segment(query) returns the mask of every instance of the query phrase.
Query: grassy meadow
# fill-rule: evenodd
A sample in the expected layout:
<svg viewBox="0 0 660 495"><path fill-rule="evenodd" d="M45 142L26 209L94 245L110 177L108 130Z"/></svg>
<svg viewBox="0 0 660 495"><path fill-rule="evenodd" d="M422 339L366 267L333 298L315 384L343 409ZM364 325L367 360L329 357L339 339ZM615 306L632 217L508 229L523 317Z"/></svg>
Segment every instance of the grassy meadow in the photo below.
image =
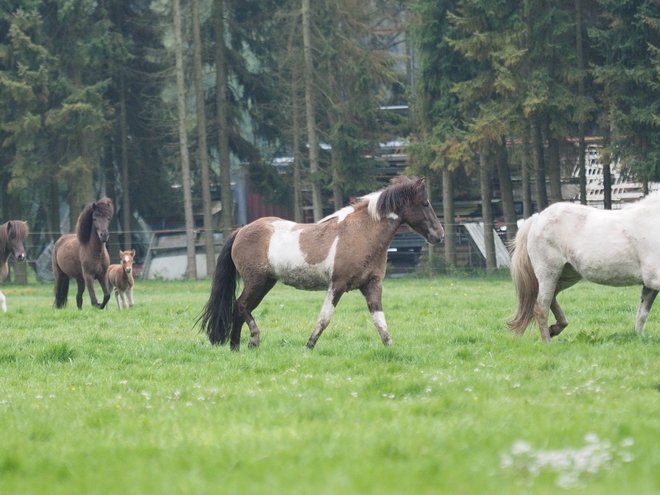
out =
<svg viewBox="0 0 660 495"><path fill-rule="evenodd" d="M515 309L514 291L508 277L449 277L385 279L383 300L394 347L383 347L359 293L347 293L314 351L304 348L324 299L324 293L303 292L278 285L254 313L262 332L262 347L248 350L245 327L240 353L212 346L192 327L209 293L210 281L172 282L136 281L135 308L119 312L113 298L107 311L92 310L86 293L82 312L76 309L73 287L67 309L53 309L52 284L3 285L9 310L0 316L0 494L217 494L435 494L660 493L660 307L652 311L643 337L633 333L639 290L580 284L559 296L571 325L551 345L543 344L535 327L516 340L504 325Z"/></svg>

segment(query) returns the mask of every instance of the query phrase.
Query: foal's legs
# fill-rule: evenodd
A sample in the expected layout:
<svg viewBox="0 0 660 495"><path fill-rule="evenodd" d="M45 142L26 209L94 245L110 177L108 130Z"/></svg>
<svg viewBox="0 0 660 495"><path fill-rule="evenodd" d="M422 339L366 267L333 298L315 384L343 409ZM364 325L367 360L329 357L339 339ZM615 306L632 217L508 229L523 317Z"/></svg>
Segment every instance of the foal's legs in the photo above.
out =
<svg viewBox="0 0 660 495"><path fill-rule="evenodd" d="M385 317L382 306L382 285L380 281L373 281L360 289L365 298L374 324L381 338L384 345L389 346L393 344L389 334Z"/></svg>
<svg viewBox="0 0 660 495"><path fill-rule="evenodd" d="M317 322L316 328L311 335L306 345L309 349L313 349L318 339L330 322L331 318L338 303L344 292L344 290L335 290L332 283L326 294L326 297L319 316Z"/></svg>
<svg viewBox="0 0 660 495"><path fill-rule="evenodd" d="M651 289L643 285L640 303L638 308L636 324L635 330L639 333L643 332L645 324L652 306L655 299L658 294L658 290Z"/></svg>
<svg viewBox="0 0 660 495"><path fill-rule="evenodd" d="M250 330L251 337L247 347L251 348L260 345L260 331L252 315L252 311L258 306L266 295L273 287L276 283L275 279L267 278L256 283L254 281L244 280L244 289L240 296L237 300L234 315L234 321L230 337L230 349L234 351L238 351L240 347L240 336L243 323L246 322Z"/></svg>

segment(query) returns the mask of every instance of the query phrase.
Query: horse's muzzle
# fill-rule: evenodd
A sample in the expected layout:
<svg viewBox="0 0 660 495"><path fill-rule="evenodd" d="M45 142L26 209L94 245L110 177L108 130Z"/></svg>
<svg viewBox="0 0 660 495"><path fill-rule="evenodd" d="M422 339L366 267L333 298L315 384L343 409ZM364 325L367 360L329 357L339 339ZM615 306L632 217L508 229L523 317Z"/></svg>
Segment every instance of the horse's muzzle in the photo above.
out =
<svg viewBox="0 0 660 495"><path fill-rule="evenodd" d="M14 257L18 260L16 261L24 261L26 258L26 254L24 253L19 253L19 254Z"/></svg>
<svg viewBox="0 0 660 495"><path fill-rule="evenodd" d="M101 242L107 242L107 241L109 238L109 232L98 232L98 235Z"/></svg>

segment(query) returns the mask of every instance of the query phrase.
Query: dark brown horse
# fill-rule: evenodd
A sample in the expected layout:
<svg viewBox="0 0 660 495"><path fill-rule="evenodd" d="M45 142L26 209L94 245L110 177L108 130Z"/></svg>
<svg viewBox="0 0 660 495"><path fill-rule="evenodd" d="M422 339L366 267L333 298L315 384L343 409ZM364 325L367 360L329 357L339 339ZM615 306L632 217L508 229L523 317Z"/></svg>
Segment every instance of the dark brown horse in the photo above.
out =
<svg viewBox="0 0 660 495"><path fill-rule="evenodd" d="M75 234L68 234L61 237L55 244L53 252L52 265L55 278L55 306L62 309L67 303L69 284L69 278L77 279L78 289L76 300L78 309L82 308L83 294L86 286L89 293L92 306L104 309L110 297L110 292L107 271L110 262L106 245L109 235L108 227L114 212L113 204L111 199L105 197L95 203L91 203L85 207L78 218ZM94 288L94 280L99 280L104 294L103 302L99 305Z"/></svg>
<svg viewBox="0 0 660 495"><path fill-rule="evenodd" d="M306 290L326 290L327 294L315 329L307 343L307 347L313 348L321 334L328 325L337 303L345 292L358 288L365 297L372 319L384 345L391 345L381 301L382 281L385 274L388 247L401 224L406 223L431 243L441 242L445 232L429 202L424 180L399 177L387 188L366 196L356 203L340 210L315 224L300 224L274 217L261 218L233 233L227 240L219 257L214 276L210 297L198 321L212 344L224 344L228 339L232 350L239 350L241 330L244 322L249 325L251 336L248 346L253 347L260 344L260 332L251 313L278 280L296 288ZM237 275L244 279L243 293L236 299Z"/></svg>
<svg viewBox="0 0 660 495"><path fill-rule="evenodd" d="M21 261L25 260L26 256L24 245L23 243L29 232L27 221L14 220L0 225L0 284L7 277L9 269L7 262L9 257L13 254L17 261ZM7 312L6 299L4 294L0 291L0 306L3 312Z"/></svg>

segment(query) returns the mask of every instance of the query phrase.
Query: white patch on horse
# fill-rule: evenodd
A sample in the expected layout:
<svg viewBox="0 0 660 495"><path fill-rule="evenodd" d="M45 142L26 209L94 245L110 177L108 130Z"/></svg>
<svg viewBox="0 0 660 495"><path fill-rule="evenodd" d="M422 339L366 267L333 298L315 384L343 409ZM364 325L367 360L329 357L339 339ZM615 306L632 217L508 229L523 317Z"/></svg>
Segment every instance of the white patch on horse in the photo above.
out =
<svg viewBox="0 0 660 495"><path fill-rule="evenodd" d="M319 224L330 220L334 218L337 218L338 223L341 223L347 216L356 210L351 206L347 206L339 210L332 214L327 216L319 221Z"/></svg>
<svg viewBox="0 0 660 495"><path fill-rule="evenodd" d="M391 212L387 214L387 218L394 220L398 220L399 218L399 217L396 213L392 212Z"/></svg>
<svg viewBox="0 0 660 495"><path fill-rule="evenodd" d="M130 257L127 255L125 256L124 257L124 261L126 262L130 261Z"/></svg>
<svg viewBox="0 0 660 495"><path fill-rule="evenodd" d="M328 289L332 275L337 247L338 237L333 242L326 259L319 263L311 265L305 261L304 255L300 248L300 237L302 230L297 228L293 229L298 225L293 222L282 220L272 221L274 231L270 239L268 254L268 260L274 277L286 284L302 290L324 290Z"/></svg>
<svg viewBox="0 0 660 495"><path fill-rule="evenodd" d="M377 210L378 201L382 191L378 191L367 195L361 198L368 201L368 211L373 220L377 222L381 219L380 215Z"/></svg>

